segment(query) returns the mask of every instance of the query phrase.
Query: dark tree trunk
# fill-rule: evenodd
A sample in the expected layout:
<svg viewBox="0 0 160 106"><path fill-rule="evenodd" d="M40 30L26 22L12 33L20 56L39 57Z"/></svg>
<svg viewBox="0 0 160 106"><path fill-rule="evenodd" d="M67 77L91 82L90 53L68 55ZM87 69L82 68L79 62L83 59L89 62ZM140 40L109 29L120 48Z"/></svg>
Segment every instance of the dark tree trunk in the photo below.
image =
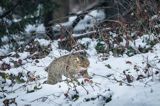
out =
<svg viewBox="0 0 160 106"><path fill-rule="evenodd" d="M68 15L69 11L69 0L51 0L56 4L52 4L57 6L52 10L49 11L44 14L44 24L47 36L52 40L56 39L55 38L52 28L52 26L56 23L64 22L68 20L68 18L63 18Z"/></svg>
<svg viewBox="0 0 160 106"><path fill-rule="evenodd" d="M53 21L56 22L64 22L68 21L68 17L66 17L69 13L69 0L55 0L56 5L57 3L58 8L55 8L55 10L53 16L55 20L59 20L57 21Z"/></svg>
<svg viewBox="0 0 160 106"><path fill-rule="evenodd" d="M47 12L44 16L44 24L46 33L48 37L49 37L52 41L54 38L52 27L53 23L51 22L53 19L53 11L51 11Z"/></svg>

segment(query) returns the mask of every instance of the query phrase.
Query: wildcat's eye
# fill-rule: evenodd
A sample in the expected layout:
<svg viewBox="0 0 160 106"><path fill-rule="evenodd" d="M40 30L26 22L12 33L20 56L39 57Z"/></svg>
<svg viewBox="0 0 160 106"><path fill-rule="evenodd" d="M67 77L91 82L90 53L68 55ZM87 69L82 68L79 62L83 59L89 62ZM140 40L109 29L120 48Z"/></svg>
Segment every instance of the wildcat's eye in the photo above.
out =
<svg viewBox="0 0 160 106"><path fill-rule="evenodd" d="M80 61L79 58L76 58L76 61L79 62Z"/></svg>
<svg viewBox="0 0 160 106"><path fill-rule="evenodd" d="M84 60L86 59L82 56L79 57L83 60Z"/></svg>

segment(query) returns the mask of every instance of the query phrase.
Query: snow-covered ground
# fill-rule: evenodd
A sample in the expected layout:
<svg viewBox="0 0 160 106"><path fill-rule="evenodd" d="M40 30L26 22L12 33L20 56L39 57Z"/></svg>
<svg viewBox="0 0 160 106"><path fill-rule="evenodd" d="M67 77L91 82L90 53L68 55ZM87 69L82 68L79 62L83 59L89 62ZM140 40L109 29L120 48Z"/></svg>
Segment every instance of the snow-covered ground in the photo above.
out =
<svg viewBox="0 0 160 106"><path fill-rule="evenodd" d="M116 105L123 106L160 106L160 72L160 44L155 45L152 51L144 54L138 54L131 57L124 55L120 57L114 57L110 55L107 60L102 61L100 56L96 52L95 47L97 42L95 39L91 39L85 38L78 42L85 43L89 42L89 46L87 51L89 60L90 61L90 65L88 69L89 75L92 76L92 81L86 83L83 78L77 79L81 82L85 82L82 84L78 84L75 82L76 87L73 86L73 83L69 84L65 82L61 82L54 85L50 85L42 82L46 81L48 75L45 69L55 58L69 53L64 50L57 49L57 42L52 42L52 50L49 55L44 58L38 59L38 63L34 60L29 60L31 59L26 60L26 58L30 54L26 52L18 54L21 56L17 59L22 59L24 64L22 66L5 71L5 72L12 73L16 75L20 72L27 74L28 71L32 73L39 78L35 81L24 83L16 84L12 86L7 86L11 83L8 79L6 84L2 84L2 79L0 82L0 87L4 86L5 93L4 94L7 97L3 98L3 92L0 92L0 106L3 106L3 102L5 99L16 98L16 103L17 101L18 106L75 106L86 106L90 105L95 106L118 106ZM9 57L3 59L0 63L4 62L9 63L11 58L16 60L17 58ZM50 42L40 39L42 40L36 40L43 44L47 44ZM148 70L147 72L152 74L145 74L146 67ZM140 75L146 78L138 79ZM127 74L130 79L127 79ZM153 75L149 77L146 75ZM158 71L159 73L153 74ZM147 67L149 63L150 67ZM37 86L37 89L33 88ZM14 106L14 104L10 105Z"/></svg>

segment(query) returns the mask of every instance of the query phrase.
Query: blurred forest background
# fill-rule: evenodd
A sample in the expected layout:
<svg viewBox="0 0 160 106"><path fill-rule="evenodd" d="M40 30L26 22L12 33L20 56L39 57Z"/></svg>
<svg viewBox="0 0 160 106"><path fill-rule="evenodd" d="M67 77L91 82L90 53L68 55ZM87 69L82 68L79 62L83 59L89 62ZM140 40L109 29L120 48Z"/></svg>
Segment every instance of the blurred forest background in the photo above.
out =
<svg viewBox="0 0 160 106"><path fill-rule="evenodd" d="M159 28L153 27L159 22L158 18L151 18L155 15L159 15L160 7L160 0L0 0L0 38L7 37L7 40L0 39L0 47L8 43L11 47L9 48L16 50L22 46L23 47L37 37L43 37L48 39L55 40L63 37L67 37L71 38L71 36L74 32L73 31L77 24L90 12L94 10L100 10L104 12L105 16L104 20L98 21L94 26L88 30L94 29L97 33L98 36L98 30L103 32L102 29L105 28L110 28L114 30L118 31L122 33L127 33L131 31L136 31L140 35L144 33L150 32L159 33ZM45 28L45 31L38 32L33 29L32 31L26 33L25 29L26 29L28 25L34 25L35 27L42 24ZM54 25L62 23L67 22L72 15L76 17L71 23L70 25L59 25L62 27L58 30L54 30ZM85 32L84 30L78 32ZM86 35L90 38L93 34L90 36ZM74 38L77 39L79 38Z"/></svg>

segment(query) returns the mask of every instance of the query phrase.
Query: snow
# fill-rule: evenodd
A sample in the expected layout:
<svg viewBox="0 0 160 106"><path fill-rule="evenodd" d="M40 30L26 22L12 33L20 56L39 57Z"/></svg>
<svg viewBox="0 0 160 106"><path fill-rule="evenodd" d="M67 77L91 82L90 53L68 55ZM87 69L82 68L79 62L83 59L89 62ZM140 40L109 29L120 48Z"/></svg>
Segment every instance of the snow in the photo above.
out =
<svg viewBox="0 0 160 106"><path fill-rule="evenodd" d="M35 25L27 25L25 29L26 32L29 33L36 30L36 29Z"/></svg>
<svg viewBox="0 0 160 106"><path fill-rule="evenodd" d="M41 46L47 46L51 43L47 40L43 39L36 39L34 40L39 42Z"/></svg>
<svg viewBox="0 0 160 106"><path fill-rule="evenodd" d="M0 56L6 56L4 55L8 54L9 50L6 50L6 48L0 48ZM6 47L6 46L5 45L5 47ZM7 48L8 48L8 47L7 46Z"/></svg>
<svg viewBox="0 0 160 106"><path fill-rule="evenodd" d="M139 86L133 87L119 86L115 86L111 88L113 91L114 89L114 91L116 95L113 96L113 100L107 104L110 106L116 106L114 105L124 106L159 106L160 102L160 98L159 97L160 93L158 91L159 86L160 88L159 84L154 84L156 85L152 85L152 87L143 87ZM117 88L118 87L118 91Z"/></svg>
<svg viewBox="0 0 160 106"><path fill-rule="evenodd" d="M85 19L80 20L80 21L73 30L74 33L76 33L72 36L78 36L79 34L79 32L78 34L79 30L84 32L85 31L88 29L93 27L97 22L102 21L105 17L105 15L103 11L101 10L94 10L90 12L89 11L89 15L88 13L84 18ZM69 18L68 22L62 23L59 24L61 25L58 24L53 27L54 30L56 31L60 31L60 25L64 26L68 26L72 24L72 22L78 17L76 16L73 16L69 17Z"/></svg>
<svg viewBox="0 0 160 106"><path fill-rule="evenodd" d="M42 24L38 25L38 26L36 30L36 32L45 32L45 28L43 24Z"/></svg>
<svg viewBox="0 0 160 106"><path fill-rule="evenodd" d="M44 33L45 32L45 28L43 24L37 25L32 25L30 24L26 26L25 31L25 32L29 33L35 31L38 33Z"/></svg>
<svg viewBox="0 0 160 106"><path fill-rule="evenodd" d="M73 29L76 31L81 30L85 30L86 28L93 27L93 25L96 25L94 24L98 22L96 21L100 21L104 19L105 17L105 15L103 11L99 10L93 10L95 11L91 11L88 15L86 15L84 19L79 22L78 25Z"/></svg>
<svg viewBox="0 0 160 106"><path fill-rule="evenodd" d="M136 80L138 73L134 70L135 66L139 68L140 72L145 75L143 72L146 66L145 62L148 62L153 68L149 69L154 71L158 68L160 68L160 63L158 62L160 58L160 44L156 44L153 48L152 52L144 53L135 55L131 57L124 55L121 57L115 57L110 55L107 60L101 61L98 56L97 51L96 53L95 47L98 41L95 39L84 38L84 39L77 41L88 46L87 52L90 63L88 70L89 75L92 76L92 82L85 82L83 86L76 84L76 89L73 85L73 83L68 84L64 81L58 83L54 85L51 85L43 83L47 78L48 74L44 69L56 58L70 53L68 51L57 49L58 45L57 41L51 42L44 39L35 39L42 45L47 45L51 43L52 50L47 57L40 59L38 59L38 63L33 60L29 59L25 61L25 64L20 67L14 68L9 69L4 72L12 73L16 75L20 72L23 72L23 74L27 74L30 71L33 75L41 77L40 79L29 83L16 84L11 87L2 84L4 78L0 77L0 87L4 86L4 90L8 90L7 94L5 98L1 98L0 99L0 106L3 106L3 100L15 97L17 102L19 106L24 106L26 105L37 106L37 105L42 106L86 106L90 105L95 106L117 106L115 105L124 106L160 106L160 94L159 90L160 86L160 75L154 75L154 77L147 78L140 80ZM133 83L128 83L125 79L124 70L128 74L133 76ZM27 52L23 52L18 54L20 55L19 59L25 60L30 54ZM140 38L135 41L137 46L141 45L142 46L146 45L141 41L144 40ZM3 59L0 63L4 62L9 63L11 59L17 59L12 57L8 57ZM40 88L31 93L27 93L27 91L33 90L35 86ZM84 81L83 77L78 79L79 83L80 82ZM111 101L106 103L106 99L111 97ZM121 80L122 82L115 81L114 78L120 81ZM1 91L0 97L4 94ZM78 97L76 98L77 93L78 91ZM7 81L8 84L12 82ZM148 35L145 36L148 37Z"/></svg>
<svg viewBox="0 0 160 106"><path fill-rule="evenodd" d="M83 78L79 78L77 82L69 83L65 81L67 78L62 75L62 81L54 85L46 84L45 82L48 76L46 69L53 60L59 57L71 53L65 50L58 49L58 42L56 41L51 42L49 40L37 38L33 40L39 42L40 46L47 46L51 44L52 51L44 58L32 60L34 59L29 58L31 54L25 51L23 52L19 52L18 53L19 57L11 57L17 53L17 52L11 52L11 56L6 57L0 60L0 67L4 63L10 64L12 69L6 69L5 71L0 68L0 102L0 106L3 106L3 101L6 99L16 98L18 106L79 106L86 106L90 105L95 106L154 106L160 106L160 48L160 43L157 43L149 52L145 53L140 53L130 57L124 54L120 57L114 57L111 52L105 60L101 60L100 56L107 55L105 54L98 54L95 48L97 44L97 39L83 38L77 42L87 46L87 55L90 62L90 65L87 70L92 79L87 81ZM80 21L74 29L75 32L79 30L85 30L83 34L95 32L87 29L94 27L97 21L103 20L105 16L103 11L99 10L94 10L89 13L84 19ZM146 34L132 41L129 42L129 45L134 48L142 47L143 48L150 46L147 41L149 40L153 41L158 38L153 35L155 34ZM39 25L27 25L25 29L26 33L36 32L40 33L46 32L43 24ZM8 79L5 81L3 77L8 78L7 74L19 75L19 73L27 77L23 77L24 83L15 83ZM10 45L5 45L0 48L0 56L3 56L9 53ZM64 26L70 25L77 16L72 16L74 17L70 17L68 22L61 24ZM14 60L15 61L22 60L22 66L14 67L14 63L10 62ZM9 38L5 36L1 38L2 42L9 42ZM109 32L109 35L113 37L113 38L117 36L117 34L113 32ZM159 18L159 15L154 15L150 20L155 20ZM30 76L33 78L37 78L33 81L27 81ZM123 39L123 42L119 43L125 47L126 41ZM128 81L126 77L128 74L131 79L131 82ZM138 80L138 79L139 74L145 78ZM79 36L82 34L74 33L73 36ZM4 9L0 7L0 13L1 15ZM154 26L159 29L160 24L158 24ZM57 24L54 28L58 30L59 26ZM7 73L6 76L1 74ZM153 74L157 72L159 72L159 74ZM10 23L7 19L4 20ZM131 36L135 34L137 33L132 33ZM114 46L118 46L116 43ZM3 92L4 89L7 92ZM11 106L15 106L13 103ZM144 72L147 70L148 73ZM112 100L107 100L109 98ZM147 76L152 75L149 77Z"/></svg>

